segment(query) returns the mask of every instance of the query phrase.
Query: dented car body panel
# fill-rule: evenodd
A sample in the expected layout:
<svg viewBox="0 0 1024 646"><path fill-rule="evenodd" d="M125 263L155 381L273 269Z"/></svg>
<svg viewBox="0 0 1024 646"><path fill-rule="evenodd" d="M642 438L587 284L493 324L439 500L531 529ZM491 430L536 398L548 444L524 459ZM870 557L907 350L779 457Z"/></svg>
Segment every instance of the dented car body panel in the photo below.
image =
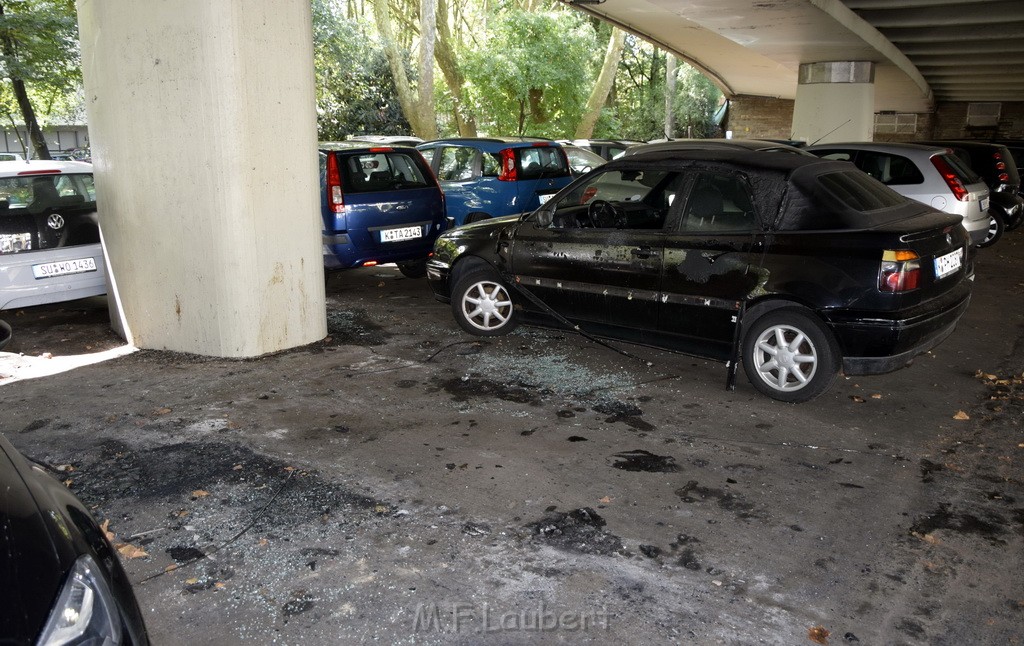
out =
<svg viewBox="0 0 1024 646"><path fill-rule="evenodd" d="M511 288L520 317L530 323L557 324L560 316L590 334L641 343L717 360L729 360L743 327L776 308L797 308L812 313L833 336L848 374L890 372L950 334L969 303L972 270L969 237L958 219L902 197L846 165L782 153L702 152L630 156L597 169L560 192L548 205L523 218L484 223L450 231L439 238L427 270L430 284L439 300L449 301L459 277L477 266L493 268ZM913 270L914 287L886 294L879 286L883 255L898 251ZM544 304L528 297L515 299L525 289ZM942 257L942 276L931 263Z"/></svg>

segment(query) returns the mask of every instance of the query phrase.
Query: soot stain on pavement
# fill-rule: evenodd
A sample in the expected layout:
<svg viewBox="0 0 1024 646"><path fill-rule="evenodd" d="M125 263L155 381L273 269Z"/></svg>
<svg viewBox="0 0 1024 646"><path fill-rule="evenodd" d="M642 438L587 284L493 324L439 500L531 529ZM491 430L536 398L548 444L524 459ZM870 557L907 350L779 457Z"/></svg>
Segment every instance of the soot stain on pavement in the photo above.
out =
<svg viewBox="0 0 1024 646"><path fill-rule="evenodd" d="M692 503L699 502L709 499L715 500L721 509L735 513L738 518L745 520L756 518L761 518L761 514L754 511L755 505L747 501L740 495L722 489L700 486L697 481L691 480L684 486L674 491L684 503Z"/></svg>
<svg viewBox="0 0 1024 646"><path fill-rule="evenodd" d="M506 401L534 406L540 406L543 402L543 397L548 392L523 384L505 384L487 379L473 376L444 379L435 379L434 383L452 396L453 401L465 402L473 398L500 399Z"/></svg>
<svg viewBox="0 0 1024 646"><path fill-rule="evenodd" d="M328 308L327 313L327 324L328 334L336 344L351 344L375 346L387 343L391 336L385 329L375 323L371 317L366 311L358 309L347 310Z"/></svg>
<svg viewBox="0 0 1024 646"><path fill-rule="evenodd" d="M611 467L625 471L636 472L665 473L673 473L681 470L674 457L656 455L645 450L638 449L631 451L618 453L612 456L616 461Z"/></svg>
<svg viewBox="0 0 1024 646"><path fill-rule="evenodd" d="M255 526L263 530L290 524L301 524L317 517L330 517L334 510L367 510L388 507L370 498L323 481L313 473L295 474L289 478L289 464L256 453L246 447L223 443L186 443L135 450L120 442L112 440L102 443L98 457L76 460L75 494L92 504L101 504L124 497L131 497L144 502L180 504L189 499L191 492L201 489L211 492L205 504L250 509L266 503L277 490L281 492L274 504L273 520L266 516Z"/></svg>
<svg viewBox="0 0 1024 646"><path fill-rule="evenodd" d="M546 544L567 551L586 554L607 556L625 551L622 540L617 536L604 530L607 522L591 508L585 507L563 513L553 513L541 520L525 525L532 533L534 541Z"/></svg>
<svg viewBox="0 0 1024 646"><path fill-rule="evenodd" d="M967 535L974 534L994 544L1003 545L1007 542L1000 538L1008 529L1006 519L988 511L986 520L975 515L967 513L958 513L951 510L948 504L940 504L938 509L917 519L909 530L911 534L926 535L938 530L945 530Z"/></svg>
<svg viewBox="0 0 1024 646"><path fill-rule="evenodd" d="M643 410L633 404L616 400L598 402L592 407L594 411L609 416L604 420L608 423L622 422L633 429L642 432L650 432L657 429L654 425L642 419Z"/></svg>

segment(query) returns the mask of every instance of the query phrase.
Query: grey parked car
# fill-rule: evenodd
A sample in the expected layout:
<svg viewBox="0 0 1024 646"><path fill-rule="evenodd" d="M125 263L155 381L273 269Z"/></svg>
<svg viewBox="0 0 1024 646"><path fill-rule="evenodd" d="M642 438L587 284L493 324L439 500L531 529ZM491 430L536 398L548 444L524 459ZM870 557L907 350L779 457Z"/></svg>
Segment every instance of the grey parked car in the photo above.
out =
<svg viewBox="0 0 1024 646"><path fill-rule="evenodd" d="M782 152L808 156L814 156L802 149L786 144L768 140L747 139L706 138L708 139L682 139L660 140L632 147L625 151L624 155L633 155L657 152L692 150L747 150L761 152Z"/></svg>
<svg viewBox="0 0 1024 646"><path fill-rule="evenodd" d="M905 143L884 143L859 142L855 143L833 143L810 146L804 149L822 158L852 162L863 171L905 196L946 212L959 215L974 244L981 247L994 243L1003 226L996 215L989 213L990 196L987 184L958 157L946 148Z"/></svg>

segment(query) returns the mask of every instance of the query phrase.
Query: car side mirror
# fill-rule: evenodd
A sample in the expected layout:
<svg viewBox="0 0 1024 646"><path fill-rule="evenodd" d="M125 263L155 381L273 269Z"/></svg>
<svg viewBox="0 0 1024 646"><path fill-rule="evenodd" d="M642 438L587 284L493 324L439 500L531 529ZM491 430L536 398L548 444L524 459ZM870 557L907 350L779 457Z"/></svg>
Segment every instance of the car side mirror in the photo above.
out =
<svg viewBox="0 0 1024 646"><path fill-rule="evenodd" d="M535 220L537 228L546 228L550 227L553 221L553 213L551 209L547 208L542 208L536 212Z"/></svg>

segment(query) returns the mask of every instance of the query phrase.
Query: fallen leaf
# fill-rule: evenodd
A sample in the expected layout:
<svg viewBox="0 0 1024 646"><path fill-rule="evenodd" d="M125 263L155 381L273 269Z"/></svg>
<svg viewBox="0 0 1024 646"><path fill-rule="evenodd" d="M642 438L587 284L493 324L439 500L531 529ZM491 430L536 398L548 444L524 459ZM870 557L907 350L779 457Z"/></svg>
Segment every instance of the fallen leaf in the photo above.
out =
<svg viewBox="0 0 1024 646"><path fill-rule="evenodd" d="M125 543L115 545L115 549L124 557L128 559L133 559L146 557L150 556L143 549L131 544Z"/></svg>
<svg viewBox="0 0 1024 646"><path fill-rule="evenodd" d="M191 497L194 499L203 498L209 496L209 492L199 489L200 490L195 490L191 492Z"/></svg>
<svg viewBox="0 0 1024 646"><path fill-rule="evenodd" d="M261 538L258 543L258 546L263 547L269 544L269 541L265 538Z"/></svg>
<svg viewBox="0 0 1024 646"><path fill-rule="evenodd" d="M101 523L100 528L107 540L113 542L115 538L115 534L108 529L110 520L106 519Z"/></svg>
<svg viewBox="0 0 1024 646"><path fill-rule="evenodd" d="M827 645L830 632L822 626L816 626L808 629L808 638L813 641L819 644Z"/></svg>
<svg viewBox="0 0 1024 646"><path fill-rule="evenodd" d="M964 411L960 410L953 417L953 419L962 421L970 419L969 415Z"/></svg>
<svg viewBox="0 0 1024 646"><path fill-rule="evenodd" d="M188 585L194 585L198 582L198 578L188 578L190 579L186 579L185 584Z"/></svg>
<svg viewBox="0 0 1024 646"><path fill-rule="evenodd" d="M856 395L851 395L850 398L853 402L858 403L865 403L866 401L863 397Z"/></svg>
<svg viewBox="0 0 1024 646"><path fill-rule="evenodd" d="M613 499L608 496L606 496L599 499L598 502L606 504L611 503Z"/></svg>
<svg viewBox="0 0 1024 646"><path fill-rule="evenodd" d="M880 394L876 393L874 394L872 394L871 397L873 399L881 399L884 397Z"/></svg>
<svg viewBox="0 0 1024 646"><path fill-rule="evenodd" d="M55 466L55 470L62 472L71 472L75 471L74 465L69 464L65 464L61 465Z"/></svg>
<svg viewBox="0 0 1024 646"><path fill-rule="evenodd" d="M219 590L223 589L227 586L224 582L218 581L214 583L214 587Z"/></svg>
<svg viewBox="0 0 1024 646"><path fill-rule="evenodd" d="M168 414L172 412L172 409L165 407L154 409L153 414L159 416Z"/></svg>
<svg viewBox="0 0 1024 646"><path fill-rule="evenodd" d="M378 285L378 287L385 287L386 285L387 284L383 281L381 281Z"/></svg>
<svg viewBox="0 0 1024 646"><path fill-rule="evenodd" d="M233 470L237 470L236 471L244 469L242 468L244 467L240 464L236 464L238 465L233 466Z"/></svg>
<svg viewBox="0 0 1024 646"><path fill-rule="evenodd" d="M175 515L180 518L182 518L186 516L190 513L188 510L179 510Z"/></svg>
<svg viewBox="0 0 1024 646"><path fill-rule="evenodd" d="M295 468L291 466L289 466L284 468L284 471L289 472L291 472L295 470Z"/></svg>
<svg viewBox="0 0 1024 646"><path fill-rule="evenodd" d="M937 545L942 544L940 540L932 534L923 534L916 532L912 532L912 535L921 540L932 545Z"/></svg>
<svg viewBox="0 0 1024 646"><path fill-rule="evenodd" d="M390 511L389 507L386 505L376 505L374 509L375 512L380 514L387 513Z"/></svg>
<svg viewBox="0 0 1024 646"><path fill-rule="evenodd" d="M70 488L73 483L73 480L71 479L67 479L63 481L63 483L66 487Z"/></svg>
<svg viewBox="0 0 1024 646"><path fill-rule="evenodd" d="M177 564L172 564L167 566L164 570L164 572L171 572L175 570L179 567Z"/></svg>

